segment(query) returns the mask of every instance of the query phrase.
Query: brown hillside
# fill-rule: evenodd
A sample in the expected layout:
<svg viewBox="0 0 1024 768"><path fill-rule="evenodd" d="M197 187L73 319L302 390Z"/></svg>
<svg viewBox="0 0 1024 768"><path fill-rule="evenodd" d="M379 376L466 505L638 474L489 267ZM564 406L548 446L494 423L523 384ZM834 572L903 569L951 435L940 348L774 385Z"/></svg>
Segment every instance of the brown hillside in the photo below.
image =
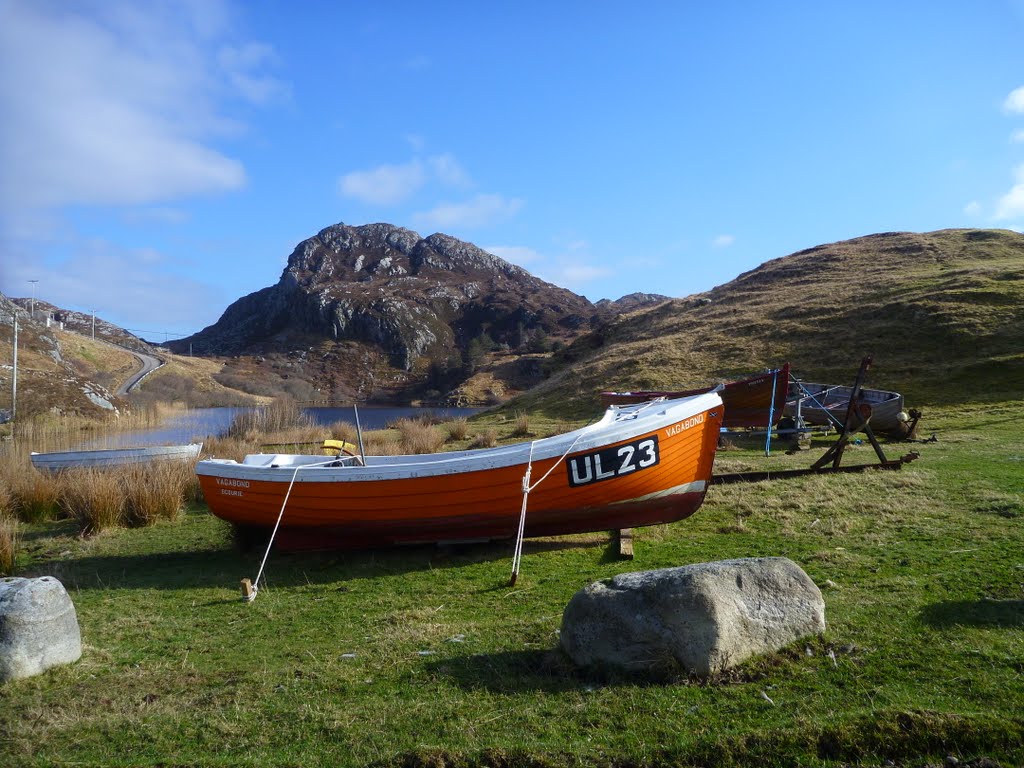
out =
<svg viewBox="0 0 1024 768"><path fill-rule="evenodd" d="M625 316L578 340L562 354L559 369L549 380L519 401L517 406L556 410L571 397L579 414L596 408L596 393L603 389L672 388L699 386L791 361L795 372L807 380L850 383L863 356L872 355L875 361L868 384L902 390L912 403L1017 398L1024 396L1024 234L998 230L946 230L930 233L886 233L815 247L766 263L713 290Z"/></svg>

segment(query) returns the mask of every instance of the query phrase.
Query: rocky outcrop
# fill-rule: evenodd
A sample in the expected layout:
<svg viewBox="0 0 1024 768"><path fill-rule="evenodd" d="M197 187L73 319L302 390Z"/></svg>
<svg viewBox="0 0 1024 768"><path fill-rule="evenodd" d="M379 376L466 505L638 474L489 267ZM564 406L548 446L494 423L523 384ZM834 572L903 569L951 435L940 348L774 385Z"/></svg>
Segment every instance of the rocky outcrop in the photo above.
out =
<svg viewBox="0 0 1024 768"><path fill-rule="evenodd" d="M802 569L786 557L767 557L712 562L646 572L622 574L587 586L573 597L564 612L560 637L562 646L577 665L614 667L646 672L673 663L690 673L705 677L735 666L754 655L780 650L797 639L825 632L824 604L820 591Z"/></svg>
<svg viewBox="0 0 1024 768"><path fill-rule="evenodd" d="M410 371L420 359L446 360L454 350L465 351L471 342L486 335L488 341L517 349L532 334L554 334L582 328L602 315L587 299L536 278L525 271L473 245L440 233L424 238L412 231L384 223L353 227L338 223L297 245L278 283L238 300L227 309L217 323L191 337L168 344L173 350L186 351L190 343L195 354L235 354L262 350L305 334L338 341L361 341L384 349L395 367Z"/></svg>
<svg viewBox="0 0 1024 768"><path fill-rule="evenodd" d="M659 294L637 292L626 295L616 300L602 299L594 303L597 308L620 314L659 304L672 299L668 296Z"/></svg>

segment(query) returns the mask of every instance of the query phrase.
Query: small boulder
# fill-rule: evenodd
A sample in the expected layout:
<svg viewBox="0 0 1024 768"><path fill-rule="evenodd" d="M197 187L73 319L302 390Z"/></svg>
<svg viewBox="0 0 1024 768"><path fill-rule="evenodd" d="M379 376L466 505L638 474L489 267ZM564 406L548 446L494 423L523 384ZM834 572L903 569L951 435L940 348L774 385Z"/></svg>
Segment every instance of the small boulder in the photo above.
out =
<svg viewBox="0 0 1024 768"><path fill-rule="evenodd" d="M770 557L720 561L645 572L623 574L589 585L575 594L564 611L560 636L562 647L577 665L614 667L637 671L650 671L674 662L688 672L705 677L730 668L755 655L776 651L803 637L825 632L824 602L818 588L801 568L787 558Z"/></svg>
<svg viewBox="0 0 1024 768"><path fill-rule="evenodd" d="M36 675L56 665L72 663L81 657L81 637L75 609L69 596L60 581L52 577L35 578L0 578L0 683Z"/></svg>

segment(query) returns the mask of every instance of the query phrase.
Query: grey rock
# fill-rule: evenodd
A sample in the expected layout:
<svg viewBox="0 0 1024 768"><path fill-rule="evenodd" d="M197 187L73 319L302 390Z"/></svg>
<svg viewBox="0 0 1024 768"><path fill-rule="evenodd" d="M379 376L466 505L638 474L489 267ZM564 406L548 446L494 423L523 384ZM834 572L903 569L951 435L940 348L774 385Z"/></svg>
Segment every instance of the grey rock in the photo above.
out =
<svg viewBox="0 0 1024 768"><path fill-rule="evenodd" d="M560 635L562 647L577 665L610 667L644 672L675 664L696 675L705 677L732 668L752 656L778 650L801 638L825 632L824 604L820 591L803 570L787 558L771 557L720 561L645 572L629 573L591 584L575 594L564 611Z"/></svg>
<svg viewBox="0 0 1024 768"><path fill-rule="evenodd" d="M53 666L72 663L81 657L81 638L75 610L71 600L60 581L52 577L30 578L0 578L0 682L19 679L39 674Z"/></svg>

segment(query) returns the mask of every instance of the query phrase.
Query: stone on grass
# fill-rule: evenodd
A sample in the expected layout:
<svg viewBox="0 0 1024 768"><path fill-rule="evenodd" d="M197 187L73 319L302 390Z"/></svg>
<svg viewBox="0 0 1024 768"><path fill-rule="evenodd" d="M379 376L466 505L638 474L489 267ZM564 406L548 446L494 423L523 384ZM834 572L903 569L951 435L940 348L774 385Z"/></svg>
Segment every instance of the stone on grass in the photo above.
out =
<svg viewBox="0 0 1024 768"><path fill-rule="evenodd" d="M577 665L616 668L632 671L659 671L675 665L703 678L731 668L753 656L776 651L803 637L822 634L825 629L824 603L819 589L801 568L785 557L767 557L710 562L660 570L623 574L592 584L576 593L564 611L560 636L562 647Z"/></svg>
<svg viewBox="0 0 1024 768"><path fill-rule="evenodd" d="M52 577L35 578L0 578L0 683L36 675L54 666L74 662L81 657L81 638L75 610L71 600L60 581Z"/></svg>

